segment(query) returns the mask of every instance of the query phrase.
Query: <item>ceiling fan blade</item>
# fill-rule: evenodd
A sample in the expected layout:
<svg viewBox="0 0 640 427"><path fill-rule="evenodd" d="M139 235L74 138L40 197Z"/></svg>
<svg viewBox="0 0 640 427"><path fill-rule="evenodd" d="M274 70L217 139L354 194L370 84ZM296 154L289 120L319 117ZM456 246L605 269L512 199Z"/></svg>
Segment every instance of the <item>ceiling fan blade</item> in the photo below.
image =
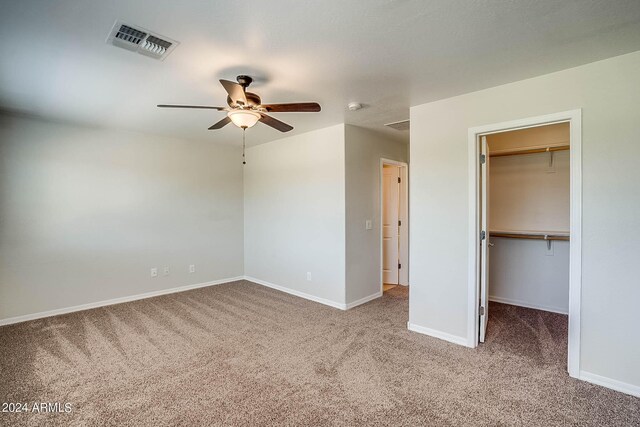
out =
<svg viewBox="0 0 640 427"><path fill-rule="evenodd" d="M207 129L209 130L214 130L219 129L231 122L231 119L227 116Z"/></svg>
<svg viewBox="0 0 640 427"><path fill-rule="evenodd" d="M297 103L275 104L264 104L260 106L265 109L269 112L321 112L321 107L318 103L312 102L307 103Z"/></svg>
<svg viewBox="0 0 640 427"><path fill-rule="evenodd" d="M223 111L227 108L223 107L206 106L186 105L174 105L160 104L156 106L162 108L176 108L197 109L211 109L221 111Z"/></svg>
<svg viewBox="0 0 640 427"><path fill-rule="evenodd" d="M261 117L259 120L261 122L282 132L286 132L291 131L293 127L283 122L263 113L260 113Z"/></svg>
<svg viewBox="0 0 640 427"><path fill-rule="evenodd" d="M220 82L229 95L229 96L233 102L238 103L243 105L247 105L247 101L245 93L243 88L240 84L230 81L221 79Z"/></svg>

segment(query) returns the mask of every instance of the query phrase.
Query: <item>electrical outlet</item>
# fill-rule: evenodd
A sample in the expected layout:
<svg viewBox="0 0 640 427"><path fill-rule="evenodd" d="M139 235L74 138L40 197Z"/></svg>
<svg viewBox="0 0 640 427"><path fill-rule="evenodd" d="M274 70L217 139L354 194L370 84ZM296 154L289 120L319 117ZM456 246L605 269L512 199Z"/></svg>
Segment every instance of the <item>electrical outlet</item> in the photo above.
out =
<svg viewBox="0 0 640 427"><path fill-rule="evenodd" d="M153 278L157 277L158 275L158 269L156 268L151 268L150 272L150 276Z"/></svg>
<svg viewBox="0 0 640 427"><path fill-rule="evenodd" d="M306 275L307 281L311 281L312 279L312 277L311 272L307 272Z"/></svg>
<svg viewBox="0 0 640 427"><path fill-rule="evenodd" d="M189 264L189 273L195 273L196 269L195 264L191 264L190 266Z"/></svg>
<svg viewBox="0 0 640 427"><path fill-rule="evenodd" d="M170 273L170 268L167 266L165 266L163 270L163 274L164 276L168 276Z"/></svg>

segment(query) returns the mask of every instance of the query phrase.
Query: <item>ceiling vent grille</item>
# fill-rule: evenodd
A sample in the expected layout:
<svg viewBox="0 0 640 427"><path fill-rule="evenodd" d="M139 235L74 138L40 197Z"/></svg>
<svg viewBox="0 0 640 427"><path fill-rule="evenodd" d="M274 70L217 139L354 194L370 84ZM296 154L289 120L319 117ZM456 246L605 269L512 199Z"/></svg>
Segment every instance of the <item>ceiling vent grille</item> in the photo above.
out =
<svg viewBox="0 0 640 427"><path fill-rule="evenodd" d="M399 131L406 131L410 130L410 121L408 120L405 120L401 121L384 124L386 126Z"/></svg>
<svg viewBox="0 0 640 427"><path fill-rule="evenodd" d="M142 54L160 60L164 60L169 54L179 43L164 36L159 35L145 29L126 24L121 21L116 21L106 41L109 44Z"/></svg>

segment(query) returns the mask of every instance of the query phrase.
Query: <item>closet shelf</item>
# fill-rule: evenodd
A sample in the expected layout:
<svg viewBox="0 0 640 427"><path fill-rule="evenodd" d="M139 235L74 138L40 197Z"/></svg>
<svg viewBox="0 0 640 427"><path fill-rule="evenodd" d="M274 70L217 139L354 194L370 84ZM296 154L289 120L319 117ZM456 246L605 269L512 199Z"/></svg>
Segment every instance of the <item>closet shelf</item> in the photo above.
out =
<svg viewBox="0 0 640 427"><path fill-rule="evenodd" d="M540 153L560 151L569 150L571 145L559 145L557 146L542 147L532 148L524 148L509 150L500 151L494 152L489 154L490 157L499 157L504 156L519 155Z"/></svg>
<svg viewBox="0 0 640 427"><path fill-rule="evenodd" d="M517 238L522 239L545 240L552 241L550 240L570 241L570 234L567 232L549 232L527 231L505 231L501 230L499 231L490 231L490 237Z"/></svg>

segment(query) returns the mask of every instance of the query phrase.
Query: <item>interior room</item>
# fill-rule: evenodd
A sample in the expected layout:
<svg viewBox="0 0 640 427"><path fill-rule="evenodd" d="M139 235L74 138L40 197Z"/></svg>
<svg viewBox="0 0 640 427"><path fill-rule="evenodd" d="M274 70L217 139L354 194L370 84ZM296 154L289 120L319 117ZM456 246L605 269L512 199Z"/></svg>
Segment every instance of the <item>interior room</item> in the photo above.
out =
<svg viewBox="0 0 640 427"><path fill-rule="evenodd" d="M640 107L640 1L548 0L535 1L399 0L237 2L120 0L3 1L0 10L0 426L173 425L628 426L640 426L640 290L638 275L640 216Z"/></svg>
<svg viewBox="0 0 640 427"><path fill-rule="evenodd" d="M487 236L483 241L482 257L487 259L481 263L481 283L484 312L480 317L479 342L493 339L491 333L517 332L520 342L530 341L526 351L533 352L542 342L547 350L559 355L558 362L566 369L566 352L568 332L570 231L570 126L568 122L552 124L486 135L483 142L488 155L484 158L481 195L482 215L486 217Z"/></svg>

